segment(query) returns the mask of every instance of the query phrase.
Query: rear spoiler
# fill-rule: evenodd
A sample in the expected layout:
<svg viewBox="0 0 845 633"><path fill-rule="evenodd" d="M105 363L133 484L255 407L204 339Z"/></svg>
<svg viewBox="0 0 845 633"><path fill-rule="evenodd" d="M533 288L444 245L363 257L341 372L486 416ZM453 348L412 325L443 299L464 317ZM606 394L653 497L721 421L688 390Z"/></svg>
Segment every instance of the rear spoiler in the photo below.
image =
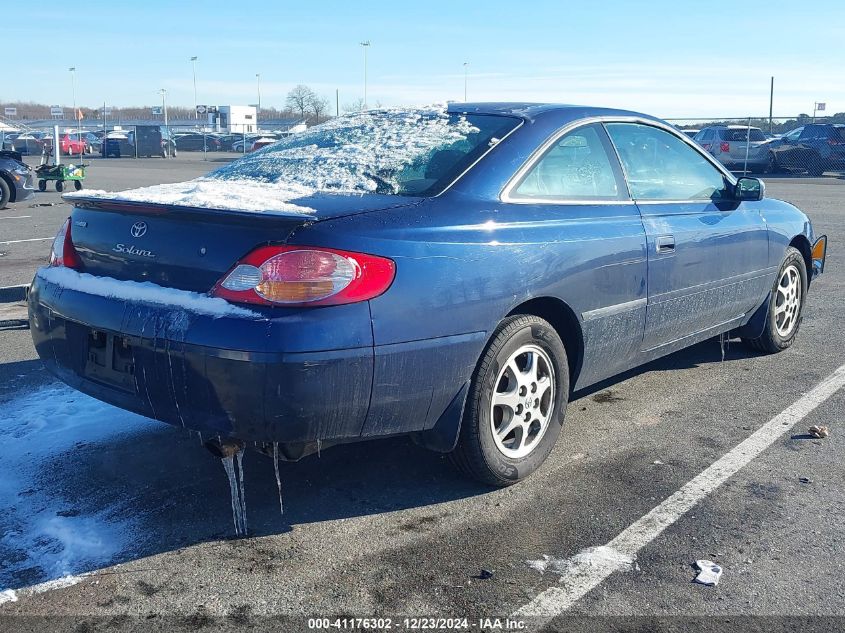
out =
<svg viewBox="0 0 845 633"><path fill-rule="evenodd" d="M318 219L315 215L281 210L253 211L208 208L146 202L119 200L95 197L87 197L78 193L69 193L61 197L74 208L132 215L171 216L175 218L192 219L203 219L219 223L252 224L257 222L282 223L289 227L292 219L301 220L303 224L310 224Z"/></svg>

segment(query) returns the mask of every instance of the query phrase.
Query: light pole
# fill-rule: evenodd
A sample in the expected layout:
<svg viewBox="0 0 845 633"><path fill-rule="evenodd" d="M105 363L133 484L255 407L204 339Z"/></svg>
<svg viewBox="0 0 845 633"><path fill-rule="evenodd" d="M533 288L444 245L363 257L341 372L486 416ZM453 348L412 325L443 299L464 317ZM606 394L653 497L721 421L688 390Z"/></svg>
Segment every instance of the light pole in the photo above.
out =
<svg viewBox="0 0 845 633"><path fill-rule="evenodd" d="M257 102L256 121L256 132L258 132L259 126L258 122L259 120L261 105L261 94L260 77L260 73L256 73L255 77L257 81L257 94L258 98Z"/></svg>
<svg viewBox="0 0 845 633"><path fill-rule="evenodd" d="M68 69L71 74L72 78L72 83L73 105L73 112L74 110L73 118L78 120L76 107L75 84L75 77L76 67L71 67Z"/></svg>
<svg viewBox="0 0 845 633"><path fill-rule="evenodd" d="M369 40L360 43L363 49L364 55L364 93L363 110L367 110L367 50L371 45Z"/></svg>
<svg viewBox="0 0 845 633"><path fill-rule="evenodd" d="M469 62L463 62L464 72L464 102L467 102L467 86L468 70L468 66Z"/></svg>
<svg viewBox="0 0 845 633"><path fill-rule="evenodd" d="M197 97L196 74L196 63L198 60L198 56L191 56L190 60L192 64L193 74L193 89L194 93L195 113L195 118L198 119L197 105L198 105Z"/></svg>
<svg viewBox="0 0 845 633"><path fill-rule="evenodd" d="M159 92L160 92L162 99L162 104L164 119L164 124L166 130L168 127L168 115L166 101L166 89L162 88Z"/></svg>

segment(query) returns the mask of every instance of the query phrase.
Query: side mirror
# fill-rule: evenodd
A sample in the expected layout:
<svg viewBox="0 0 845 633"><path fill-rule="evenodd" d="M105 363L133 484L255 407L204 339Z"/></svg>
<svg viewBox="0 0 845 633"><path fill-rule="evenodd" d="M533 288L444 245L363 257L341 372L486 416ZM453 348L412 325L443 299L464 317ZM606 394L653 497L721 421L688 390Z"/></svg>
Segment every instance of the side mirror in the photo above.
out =
<svg viewBox="0 0 845 633"><path fill-rule="evenodd" d="M765 189L765 185L761 180L751 177L740 177L735 186L734 191L736 199L742 201L758 201L764 199Z"/></svg>

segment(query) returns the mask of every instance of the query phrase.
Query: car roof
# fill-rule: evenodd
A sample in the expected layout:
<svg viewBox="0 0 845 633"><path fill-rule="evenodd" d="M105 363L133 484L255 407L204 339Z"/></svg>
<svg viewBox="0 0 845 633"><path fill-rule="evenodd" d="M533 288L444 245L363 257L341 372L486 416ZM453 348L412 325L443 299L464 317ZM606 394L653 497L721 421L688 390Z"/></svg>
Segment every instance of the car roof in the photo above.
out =
<svg viewBox="0 0 845 633"><path fill-rule="evenodd" d="M660 120L653 116L638 112L609 108L568 104L522 102L453 102L448 104L448 112L452 113L473 114L482 114L518 117L528 121L551 116L572 120L594 116L607 116L636 117L653 120Z"/></svg>

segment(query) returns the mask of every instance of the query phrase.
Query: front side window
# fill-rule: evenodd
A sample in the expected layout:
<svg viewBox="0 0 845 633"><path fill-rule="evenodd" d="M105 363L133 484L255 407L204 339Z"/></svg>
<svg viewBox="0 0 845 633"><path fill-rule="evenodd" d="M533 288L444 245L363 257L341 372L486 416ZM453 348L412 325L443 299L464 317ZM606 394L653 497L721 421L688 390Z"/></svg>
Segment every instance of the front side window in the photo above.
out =
<svg viewBox="0 0 845 633"><path fill-rule="evenodd" d="M617 150L627 178L632 197L639 200L711 200L729 197L724 175L699 152L683 140L660 128L636 123L608 123L606 127L609 135Z"/></svg>
<svg viewBox="0 0 845 633"><path fill-rule="evenodd" d="M556 142L530 170L513 192L516 197L536 199L579 200L615 200L620 198L620 186L608 155L608 149L604 132L600 125L588 125L567 133Z"/></svg>

